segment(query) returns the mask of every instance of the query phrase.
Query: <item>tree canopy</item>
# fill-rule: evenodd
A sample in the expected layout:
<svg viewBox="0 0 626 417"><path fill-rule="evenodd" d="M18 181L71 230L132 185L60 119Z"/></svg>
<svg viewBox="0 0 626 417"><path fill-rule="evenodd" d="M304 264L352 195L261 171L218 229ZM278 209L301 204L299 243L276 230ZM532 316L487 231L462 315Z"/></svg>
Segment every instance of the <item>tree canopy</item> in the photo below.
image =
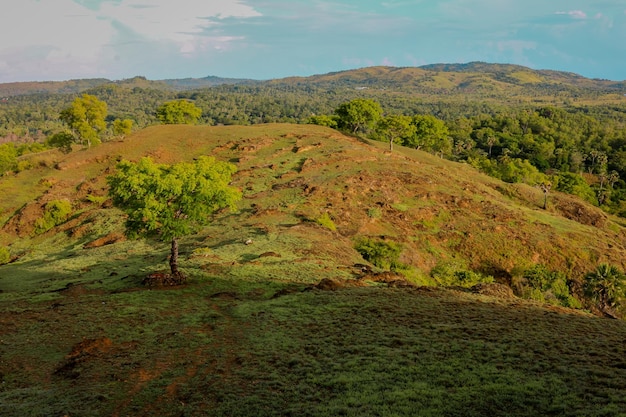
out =
<svg viewBox="0 0 626 417"><path fill-rule="evenodd" d="M132 237L157 237L163 240L171 240L172 245L170 262L171 274L177 281L184 280L184 276L178 269L178 246L177 239L189 234L199 226L208 224L211 214L225 207L235 208L235 204L241 197L240 191L229 185L236 168L232 163L216 161L213 157L202 156L192 163L181 162L173 165L159 164L146 157L137 162L122 161L117 166L117 172L107 179L114 205L123 210L127 216L126 226L127 234Z"/></svg>
<svg viewBox="0 0 626 417"><path fill-rule="evenodd" d="M403 141L407 138L414 136L416 132L415 126L411 123L412 119L408 116L398 115L391 115L381 119L378 123L376 129L376 133L386 140L389 141L390 151L392 151L394 142Z"/></svg>
<svg viewBox="0 0 626 417"><path fill-rule="evenodd" d="M193 103L187 100L183 100L181 99L167 102L158 107L156 113L160 122L164 124L193 124L197 123L203 111Z"/></svg>
<svg viewBox="0 0 626 417"><path fill-rule="evenodd" d="M82 96L75 99L70 106L61 111L60 118L68 127L72 133L76 141L84 144L88 146L99 143L101 133L106 129L107 103L100 100L95 96L87 94L83 94Z"/></svg>
<svg viewBox="0 0 626 417"><path fill-rule="evenodd" d="M368 127L372 127L381 117L383 112L381 106L377 101L370 99L364 99L358 98L342 104L334 111L339 118L340 126L344 126L356 134L358 131Z"/></svg>

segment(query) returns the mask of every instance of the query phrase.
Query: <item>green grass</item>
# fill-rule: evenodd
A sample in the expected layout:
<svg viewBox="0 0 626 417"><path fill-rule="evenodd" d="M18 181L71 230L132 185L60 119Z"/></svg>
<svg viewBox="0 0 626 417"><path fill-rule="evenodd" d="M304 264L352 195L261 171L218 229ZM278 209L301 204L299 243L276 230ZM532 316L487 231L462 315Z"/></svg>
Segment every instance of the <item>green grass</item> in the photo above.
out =
<svg viewBox="0 0 626 417"><path fill-rule="evenodd" d="M40 235L18 237L7 223L0 241L18 259L0 268L0 416L284 416L288 415L319 416L467 416L500 415L619 416L626 407L625 322L595 318L583 312L516 299L503 300L443 289L388 289L385 284L355 279L365 261L353 246L360 237L392 239L402 245L400 273L418 285L434 285L430 270L442 260L461 259L473 270L492 269L513 275L540 262L551 270L580 274L595 261L623 261L623 228L613 222L606 228L594 228L566 219L556 211L542 211L523 192L502 194L494 181L465 166L401 147L389 154L385 143L370 145L321 127L265 124L252 127L215 127L163 126L143 130L124 142L111 143L62 157L61 170L42 167L0 180L0 188L16 198L1 201L3 215L59 198L68 198L78 207L69 220ZM213 154L220 159L236 161L239 170L233 182L245 195L237 211L217 213L210 226L180 240L180 268L190 277L186 286L162 289L142 287L141 280L150 272L168 270L169 245L153 240L122 241L87 250L87 244L123 230L123 217L102 198L105 170L119 157L135 159L147 153L160 162L190 160L201 154ZM325 292L310 288L324 278L371 287L351 287ZM51 180L47 185L28 174ZM324 212L329 218L316 224Z"/></svg>
<svg viewBox="0 0 626 417"><path fill-rule="evenodd" d="M587 316L553 312L538 306L443 290L362 288L325 292L316 290L301 292L303 286L197 276L187 288L163 290L141 290L132 283L113 292L94 286L80 297L66 290L56 300L14 304L10 309L3 303L5 329L0 346L2 357L1 415L143 415L280 416L293 414L309 416L365 416L386 415L413 416L554 415L571 416L622 415L626 405L626 363L620 352L626 333L626 324ZM68 357L73 346L85 341L101 340L75 358ZM280 289L294 288L297 292L273 299Z"/></svg>

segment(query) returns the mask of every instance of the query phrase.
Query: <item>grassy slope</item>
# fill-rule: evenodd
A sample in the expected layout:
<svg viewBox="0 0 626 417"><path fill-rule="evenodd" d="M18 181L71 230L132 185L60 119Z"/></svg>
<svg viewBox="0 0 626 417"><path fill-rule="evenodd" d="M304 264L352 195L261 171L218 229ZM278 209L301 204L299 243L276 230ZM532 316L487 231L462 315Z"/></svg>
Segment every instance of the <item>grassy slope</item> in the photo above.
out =
<svg viewBox="0 0 626 417"><path fill-rule="evenodd" d="M538 262L578 277L600 260L625 267L624 228L597 210L565 195L553 195L549 211L541 211L542 192L526 186L505 184L482 175L470 168L405 148L389 154L384 144L363 142L317 126L261 125L252 127L203 127L169 126L146 129L125 140L66 155L45 154L39 168L0 180L0 189L12 198L0 200L0 213L5 223L0 239L20 260L0 267L0 414L7 415L438 415L530 415L603 415L616 415L625 408L626 376L623 353L626 324L511 299L499 300L455 291L356 287L330 292L301 290L323 278L353 279L360 272L352 265L364 262L351 246L357 236L383 236L404 243L403 261L422 270L418 283L438 261L456 257L505 281L519 269ZM237 213L220 213L210 227L183 240L181 265L192 278L188 287L164 290L144 290L140 284L143 275L166 266L167 246L153 242L121 240L122 218L117 211L86 197L105 195L104 177L118 159L149 155L163 163L189 159L208 153L239 166L233 183L245 192ZM66 223L42 236L29 237L43 202L61 198L73 200L76 215ZM327 211L338 227L335 233L311 221ZM117 242L89 249L84 246L100 239ZM375 208L381 216L367 216Z"/></svg>

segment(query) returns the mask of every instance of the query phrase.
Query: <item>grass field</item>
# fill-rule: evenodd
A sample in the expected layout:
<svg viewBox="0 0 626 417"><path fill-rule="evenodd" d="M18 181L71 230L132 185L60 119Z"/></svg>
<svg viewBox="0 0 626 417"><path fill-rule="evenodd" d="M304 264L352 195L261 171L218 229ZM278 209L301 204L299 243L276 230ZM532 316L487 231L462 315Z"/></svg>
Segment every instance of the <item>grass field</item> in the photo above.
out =
<svg viewBox="0 0 626 417"><path fill-rule="evenodd" d="M9 248L13 261L0 267L0 416L482 416L624 416L626 408L626 322L595 317L588 312L523 300L513 296L480 295L468 290L425 287L434 282L429 273L436 265L457 264L477 273L491 274L500 283L510 284L524 268L539 265L565 273L574 281L600 261L626 267L624 226L592 207L555 192L548 211L540 208L542 192L528 186L503 184L462 165L406 148L389 153L384 143L371 143L316 126L266 125L249 127L152 127L125 140L66 155L47 153L36 169L0 179L0 188L12 196L0 201L3 222L0 245ZM190 277L186 286L152 289L141 284L146 274L167 268L168 245L154 240L131 241L123 238L123 216L107 202L104 179L121 157L133 160L148 154L159 162L188 161L205 153L238 165L233 182L244 194L236 211L218 213L209 226L181 240L180 268ZM353 247L363 237L399 243L405 278L392 273L386 281L363 271L363 264L377 272ZM66 199L73 203L70 218L45 233L36 233L33 225L43 214L47 202Z"/></svg>
<svg viewBox="0 0 626 417"><path fill-rule="evenodd" d="M516 299L497 299L457 291L428 288L401 289L377 287L345 288L332 291L309 289L306 285L196 277L185 289L145 290L132 278L125 280L127 287L110 291L100 284L70 286L49 300L2 301L2 388L0 392L0 413L4 416L180 416L244 416L325 415L472 416L497 415L620 416L626 408L626 361L624 357L625 323L567 311L551 309Z"/></svg>

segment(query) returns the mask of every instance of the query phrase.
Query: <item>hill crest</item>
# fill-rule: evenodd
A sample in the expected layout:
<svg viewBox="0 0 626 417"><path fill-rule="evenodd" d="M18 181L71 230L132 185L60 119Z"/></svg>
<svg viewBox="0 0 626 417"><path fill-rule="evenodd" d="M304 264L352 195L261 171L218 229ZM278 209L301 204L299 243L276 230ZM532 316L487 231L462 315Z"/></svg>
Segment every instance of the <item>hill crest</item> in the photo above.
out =
<svg viewBox="0 0 626 417"><path fill-rule="evenodd" d="M140 76L123 80L93 79L62 81L5 83L0 85L0 98L36 94L77 94L93 88L109 84L165 90L183 91L213 87L223 85L251 85L264 86L299 84L330 86L354 86L380 88L390 87L398 88L402 86L412 88L421 87L424 91L439 92L471 91L477 88L485 89L490 88L497 92L507 88L516 93L519 87L540 87L557 86L561 89L581 89L600 92L617 92L626 93L626 81L615 81L586 78L575 73L550 70L536 70L518 65L477 62L468 63L430 64L417 67L396 67L374 66L307 76L296 76L267 80L240 79L211 76L200 78L169 79L152 81Z"/></svg>
<svg viewBox="0 0 626 417"><path fill-rule="evenodd" d="M322 255L336 265L349 265L359 261L359 256L352 246L359 237L383 237L401 243L404 248L402 261L427 273L441 261L461 260L474 270L493 275L509 284L516 271L534 264L541 264L580 279L594 262L604 261L626 268L626 230L621 224L598 209L572 196L555 192L550 195L549 211L540 209L543 195L540 190L521 184L508 184L479 173L468 165L447 161L423 152L401 147L391 154L383 143L352 138L327 128L309 125L270 124L246 127L156 126L142 130L121 142L108 142L98 147L64 156L53 151L31 156L33 164L40 168L0 179L0 192L13 198L3 200L0 209L4 225L0 241L6 244L20 237L24 243L14 242L15 249L40 242L41 236L32 240L33 226L48 201L64 199L74 202L75 220L61 228L84 244L102 237L95 215L120 218L109 208L92 203L106 198L105 176L121 158L135 160L142 156L150 156L158 162L172 163L208 154L236 163L238 170L233 183L245 193L239 213L219 222L239 231L240 239L249 235L276 233L301 235L300 230L307 230L306 247L313 241L323 242L333 235L332 242L321 245L329 250ZM313 227L315 220L325 213L333 220L338 232ZM118 228L107 233L123 233Z"/></svg>

